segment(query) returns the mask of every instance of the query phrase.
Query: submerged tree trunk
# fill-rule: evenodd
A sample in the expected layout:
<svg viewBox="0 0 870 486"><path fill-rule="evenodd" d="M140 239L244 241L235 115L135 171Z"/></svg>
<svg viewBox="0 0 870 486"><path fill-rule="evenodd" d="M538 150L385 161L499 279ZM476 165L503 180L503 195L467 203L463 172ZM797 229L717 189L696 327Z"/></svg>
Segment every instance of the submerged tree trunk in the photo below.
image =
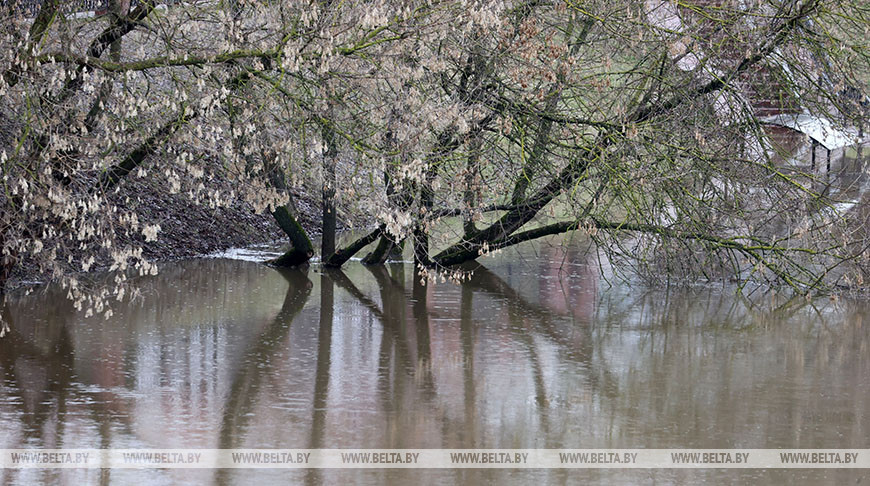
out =
<svg viewBox="0 0 870 486"><path fill-rule="evenodd" d="M322 131L325 147L323 160L322 203L322 224L321 257L324 262L335 253L336 231L336 225L337 219L335 202L336 186L336 167L339 150L337 144L337 140L334 130L327 124L322 124Z"/></svg>
<svg viewBox="0 0 870 486"><path fill-rule="evenodd" d="M291 244L291 248L279 257L269 261L268 264L280 267L293 267L307 263L314 254L314 247L307 233L291 212L291 204L283 205L270 213L284 233L289 237Z"/></svg>
<svg viewBox="0 0 870 486"><path fill-rule="evenodd" d="M283 166L278 164L273 160L264 160L264 166L268 173L269 180L273 187L287 194L289 202L283 206L277 208L270 213L278 225L290 240L291 248L281 256L266 262L271 265L281 267L293 267L307 263L314 254L314 247L307 233L295 216L293 197L285 181Z"/></svg>
<svg viewBox="0 0 870 486"><path fill-rule="evenodd" d="M395 258L397 254L401 256L403 242L397 244L390 235L384 234L382 236L374 250L368 254L362 259L362 263L368 265L384 264L389 258Z"/></svg>
<svg viewBox="0 0 870 486"><path fill-rule="evenodd" d="M339 267L345 263L354 255L373 242L384 233L384 227L382 226L359 238L346 247L337 251L329 258L322 263L328 267Z"/></svg>
<svg viewBox="0 0 870 486"><path fill-rule="evenodd" d="M408 189L404 189L399 193L394 182L396 174L396 168L394 164L386 163L383 174L386 193L388 201L402 210L407 210L413 202L413 198ZM384 264L389 257L394 256L397 250L400 254L404 243L398 242L390 235L384 232L374 250L368 254L362 259L362 263L367 265ZM388 129L385 135L385 148L387 152L392 152L396 150L397 144L394 130ZM395 112L390 116L395 118Z"/></svg>
<svg viewBox="0 0 870 486"><path fill-rule="evenodd" d="M277 161L277 157L262 153L262 160L268 183L275 189L287 195L288 203L275 209L270 212L280 229L288 236L291 246L282 256L269 260L265 263L277 267L295 267L306 263L314 256L314 247L306 231L297 219L293 197L285 178L285 166ZM230 81L230 90L235 91L244 87L250 76L249 71L244 71ZM231 128L235 122L236 110L230 98L227 99L228 111ZM233 139L237 153L244 154L245 136ZM251 156L245 156L246 170L250 176L255 165Z"/></svg>
<svg viewBox="0 0 870 486"><path fill-rule="evenodd" d="M473 136L469 146L469 152L467 158L466 170L464 175L463 208L463 233L466 238L478 232L474 221L474 211L477 206L477 199L479 192L477 185L477 180L479 172L480 150L482 143L482 134L478 133Z"/></svg>

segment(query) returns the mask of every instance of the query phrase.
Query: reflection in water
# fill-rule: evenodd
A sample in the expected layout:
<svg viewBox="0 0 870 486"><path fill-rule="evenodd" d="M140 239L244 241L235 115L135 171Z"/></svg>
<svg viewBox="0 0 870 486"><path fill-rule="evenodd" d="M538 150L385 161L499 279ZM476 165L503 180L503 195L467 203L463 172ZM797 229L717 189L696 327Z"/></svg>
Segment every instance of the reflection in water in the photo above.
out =
<svg viewBox="0 0 870 486"><path fill-rule="evenodd" d="M540 245L533 259L509 251L474 265L473 278L462 284L422 285L409 265L277 271L247 261L205 260L169 264L156 279L144 281L145 298L115 309L112 320L86 319L73 311L58 288L43 289L30 296L11 295L2 311L12 330L0 342L0 448L322 448L738 448L870 448L870 334L863 323L869 308L863 303L787 301L771 295L751 304L726 290L663 292L600 285L595 257L578 245ZM418 471L124 470L0 470L0 482L19 484L57 480L111 483L200 481L227 484L253 481L319 484L349 479L365 483L397 482L608 482L614 478L674 483L735 477L780 481L861 480L862 471L710 471L427 471L422 480Z"/></svg>

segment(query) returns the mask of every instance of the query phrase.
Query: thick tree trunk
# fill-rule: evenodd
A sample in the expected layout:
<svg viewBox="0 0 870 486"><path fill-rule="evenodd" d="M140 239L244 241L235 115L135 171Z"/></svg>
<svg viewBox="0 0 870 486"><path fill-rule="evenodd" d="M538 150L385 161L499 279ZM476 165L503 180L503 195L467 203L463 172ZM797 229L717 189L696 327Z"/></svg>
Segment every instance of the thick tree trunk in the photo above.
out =
<svg viewBox="0 0 870 486"><path fill-rule="evenodd" d="M402 210L407 210L413 202L413 196L408 189L403 189L400 193L393 182L395 177L396 169L394 165L387 163L383 174L386 193L388 201ZM396 242L392 236L384 232L381 237L376 248L362 259L362 263L366 265L384 264L388 258L395 255L398 250L400 255L404 242ZM391 152L396 150L397 145L394 133L392 129L388 129L385 135L385 151ZM393 113L391 117L396 116Z"/></svg>
<svg viewBox="0 0 870 486"><path fill-rule="evenodd" d="M447 129L440 134L435 148L427 158L428 168L420 188L419 199L420 213L417 224L413 232L413 248L415 265L427 267L433 265L429 253L429 238L427 224L431 217L434 200L434 191L432 187L432 181L436 177L442 158L456 150L460 145L460 140L456 137L453 129Z"/></svg>
<svg viewBox="0 0 870 486"><path fill-rule="evenodd" d="M291 248L281 256L267 262L270 265L281 267L293 267L307 263L314 254L314 247L305 230L292 214L290 208L290 204L278 208L271 213L279 226L285 234L289 237L291 244Z"/></svg>
<svg viewBox="0 0 870 486"><path fill-rule="evenodd" d="M413 246L414 262L416 266L421 266L426 267L431 266L433 262L429 254L429 237L428 230L425 226L428 218L428 213L432 207L434 198L432 189L428 181L424 181L424 186L421 190L420 199L420 204L421 212L420 221L415 228L413 232Z"/></svg>
<svg viewBox="0 0 870 486"><path fill-rule="evenodd" d="M321 257L322 261L326 261L335 253L336 231L336 224L337 220L335 203L336 183L336 167L339 150L335 133L329 125L324 124L321 128L326 149L323 158L322 205L322 224Z"/></svg>
<svg viewBox="0 0 870 486"><path fill-rule="evenodd" d="M467 157L466 171L464 175L463 210L463 233L466 238L478 232L474 222L474 211L477 206L477 196L480 188L476 187L479 170L480 149L482 144L482 134L479 133L474 135L470 143L469 149L469 153Z"/></svg>
<svg viewBox="0 0 870 486"><path fill-rule="evenodd" d="M271 265L281 267L294 267L307 263L314 254L314 247L306 231L295 217L293 198L284 176L284 166L277 163L275 159L264 156L263 162L270 183L274 188L287 194L289 200L287 204L274 210L271 214L278 225L290 240L291 248L278 258L265 262Z"/></svg>

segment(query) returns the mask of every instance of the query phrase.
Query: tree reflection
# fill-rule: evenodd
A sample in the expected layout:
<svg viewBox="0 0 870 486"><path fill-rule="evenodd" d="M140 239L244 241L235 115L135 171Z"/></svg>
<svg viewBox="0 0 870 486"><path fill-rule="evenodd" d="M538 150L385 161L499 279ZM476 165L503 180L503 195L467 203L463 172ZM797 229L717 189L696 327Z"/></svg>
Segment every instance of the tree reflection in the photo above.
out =
<svg viewBox="0 0 870 486"><path fill-rule="evenodd" d="M866 447L870 364L865 304L845 302L792 300L769 294L746 299L709 289L686 292L614 288L601 293L574 260L563 266L551 254L537 265L475 265L471 278L461 284L422 284L410 265L354 267L344 270L284 270L280 273L252 265L250 275L231 265L216 277L213 267L204 266L222 286L204 289L208 300L182 299L210 281L190 276L190 288L118 311L116 322L81 319L70 309L52 307L54 300L15 298L2 311L12 330L0 342L0 408L15 420L5 423L7 447L71 447L70 436L92 447L164 446L156 437L184 447L388 448L575 447L593 443L597 447L719 447L737 445L740 437L757 447ZM326 484L338 481L334 471L310 470L290 476L300 483ZM202 472L225 485L243 478L230 470ZM117 481L123 473L104 471L101 482ZM6 471L4 481L18 482L25 477ZM479 475L457 472L456 479L481 479ZM163 470L160 474L178 481L180 472ZM245 319L219 320L231 312ZM201 310L204 319L187 325ZM187 411L187 418L169 421Z"/></svg>
<svg viewBox="0 0 870 486"><path fill-rule="evenodd" d="M268 369L274 364L273 355L286 344L286 340L294 320L304 307L310 295L313 284L307 277L307 269L280 269L280 274L286 279L288 286L281 310L271 323L247 349L234 376L223 412L223 420L220 427L219 438L219 449L234 449L245 435L243 429L252 418L250 412L260 398L259 393L260 383L268 374ZM219 484L228 484L229 470L220 469L217 477Z"/></svg>

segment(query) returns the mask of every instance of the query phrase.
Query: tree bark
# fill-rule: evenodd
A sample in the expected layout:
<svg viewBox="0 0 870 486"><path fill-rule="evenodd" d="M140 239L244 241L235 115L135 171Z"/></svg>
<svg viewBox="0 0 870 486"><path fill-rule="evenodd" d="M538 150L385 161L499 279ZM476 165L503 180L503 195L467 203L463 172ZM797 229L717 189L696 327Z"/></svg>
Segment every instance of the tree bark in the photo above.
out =
<svg viewBox="0 0 870 486"><path fill-rule="evenodd" d="M278 225L289 238L291 243L291 248L281 256L267 262L268 264L279 267L292 267L301 265L307 263L314 254L314 247L305 230L292 214L290 208L291 204L282 206L271 212Z"/></svg>
<svg viewBox="0 0 870 486"><path fill-rule="evenodd" d="M28 37L29 41L25 44L23 48L20 62L24 62L31 57L33 49L41 43L43 38L58 14L62 3L58 0L47 0L41 3L39 11L30 28ZM23 72L22 68L20 64L15 64L3 73L4 82L10 87L14 86L20 81L20 77Z"/></svg>
<svg viewBox="0 0 870 486"><path fill-rule="evenodd" d="M265 263L279 267L293 267L307 263L314 254L314 247L306 231L294 216L294 209L293 198L285 181L283 167L279 167L274 161L264 160L270 182L272 186L288 195L289 200L287 204L276 209L270 213L278 225L290 240L291 248L281 256Z"/></svg>
<svg viewBox="0 0 870 486"><path fill-rule="evenodd" d="M105 105L107 104L113 90L114 84L114 80L110 78L103 81L97 96L94 100L85 118L84 124L89 132L93 132L96 127L98 117L104 110ZM122 44L122 39L119 35L110 45L110 59L114 62L120 62L121 58ZM117 15L119 20L128 14L129 2L122 3L115 0L110 1L110 9ZM99 37L92 45L92 50L96 50L93 46L98 45Z"/></svg>
<svg viewBox="0 0 870 486"><path fill-rule="evenodd" d="M91 193L101 189L105 191L111 188L159 149L167 139L173 135L177 130L188 123L198 115L194 112L188 114L185 106L178 117L166 123L138 147L129 154L120 162L103 173L96 184L92 186Z"/></svg>
<svg viewBox="0 0 870 486"><path fill-rule="evenodd" d="M387 162L383 172L385 190L389 203L403 210L407 210L413 202L413 196L407 188L403 188L401 192L397 191L394 181L396 173L396 165ZM381 236L376 248L362 259L362 263L366 265L383 264L391 255L395 255L396 249L400 252L404 242L396 242L393 237L384 232ZM385 134L385 152L395 152L397 145L394 130L389 127ZM391 113L391 120L389 125L392 125L396 113Z"/></svg>
<svg viewBox="0 0 870 486"><path fill-rule="evenodd" d="M394 257L401 254L403 243L396 243L393 238L386 234L381 236L377 246L368 254L362 259L362 263L366 265L371 265L384 264L388 258Z"/></svg>
<svg viewBox="0 0 870 486"><path fill-rule="evenodd" d="M465 240L455 244L436 255L433 259L433 263L446 265L476 259L485 242L491 249L493 243L505 239L535 217L541 209L561 193L563 189L582 177L593 161L598 159L610 143L605 138L594 148L587 149L574 161L562 170L559 175L528 199L526 204L518 206L504 214L499 220Z"/></svg>
<svg viewBox="0 0 870 486"><path fill-rule="evenodd" d="M477 229L474 220L474 211L477 206L477 198L479 190L476 186L476 183L479 172L480 149L482 144L482 134L476 132L470 142L469 147L469 153L467 157L466 171L464 175L463 212L463 229L464 237L468 237L476 233Z"/></svg>
<svg viewBox="0 0 870 486"><path fill-rule="evenodd" d="M328 124L322 124L322 134L326 148L323 158L322 204L322 223L321 256L322 261L326 261L335 253L336 231L336 224L337 220L335 203L336 183L336 167L339 150L337 144L337 139L334 131Z"/></svg>
<svg viewBox="0 0 870 486"><path fill-rule="evenodd" d="M544 118L539 118L535 141L530 154L519 175L513 191L510 203L512 205L516 205L522 202L531 183L546 160L546 148L549 143L553 123L550 119ZM556 83L550 88L547 98L545 109L545 113L553 113L561 96L560 83Z"/></svg>
<svg viewBox="0 0 870 486"><path fill-rule="evenodd" d="M434 202L434 191L432 187L432 180L436 177L441 159L461 145L452 128L448 128L440 134L434 149L427 158L428 168L419 192L419 202L420 214L413 233L413 239L414 261L417 266L431 266L432 262L429 253L429 237L426 225L431 215Z"/></svg>
<svg viewBox="0 0 870 486"><path fill-rule="evenodd" d="M364 236L359 238L346 247L335 252L330 258L323 262L326 267L339 267L345 263L358 252L368 245L375 241L378 237L382 235L384 231L384 227L382 226Z"/></svg>

